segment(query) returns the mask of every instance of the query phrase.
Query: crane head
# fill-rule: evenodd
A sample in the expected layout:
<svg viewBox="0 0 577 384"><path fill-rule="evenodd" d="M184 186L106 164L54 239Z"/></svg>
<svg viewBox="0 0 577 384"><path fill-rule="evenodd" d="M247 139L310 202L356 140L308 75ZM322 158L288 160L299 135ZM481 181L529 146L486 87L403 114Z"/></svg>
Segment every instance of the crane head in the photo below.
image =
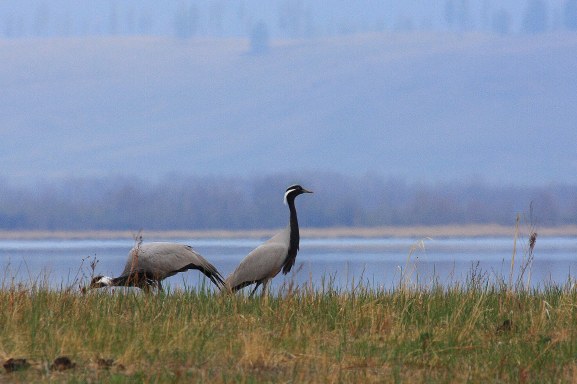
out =
<svg viewBox="0 0 577 384"><path fill-rule="evenodd" d="M91 281L89 288L100 288L113 285L112 284L112 280L110 277L99 275L100 276L95 276Z"/></svg>
<svg viewBox="0 0 577 384"><path fill-rule="evenodd" d="M313 192L302 187L301 185L295 184L296 185L292 185L287 188L284 197L284 203L288 205L288 199L290 198L294 199L297 196L304 193L313 193Z"/></svg>

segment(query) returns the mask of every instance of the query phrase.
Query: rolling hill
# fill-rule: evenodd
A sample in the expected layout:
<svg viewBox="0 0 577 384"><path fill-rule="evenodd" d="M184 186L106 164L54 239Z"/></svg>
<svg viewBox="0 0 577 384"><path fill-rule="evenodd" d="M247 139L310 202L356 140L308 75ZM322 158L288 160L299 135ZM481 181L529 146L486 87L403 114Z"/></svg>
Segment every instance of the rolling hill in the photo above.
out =
<svg viewBox="0 0 577 384"><path fill-rule="evenodd" d="M248 39L202 39L180 40L156 37L109 37L0 40L0 178L13 183L72 176L92 177L119 173L155 179L172 172L199 175L250 175L302 170L362 174L371 172L425 182L479 179L488 183L523 184L577 183L577 34L560 34L506 37L472 34L453 35L416 33L412 34L375 34L300 41L274 41L266 54L251 55Z"/></svg>

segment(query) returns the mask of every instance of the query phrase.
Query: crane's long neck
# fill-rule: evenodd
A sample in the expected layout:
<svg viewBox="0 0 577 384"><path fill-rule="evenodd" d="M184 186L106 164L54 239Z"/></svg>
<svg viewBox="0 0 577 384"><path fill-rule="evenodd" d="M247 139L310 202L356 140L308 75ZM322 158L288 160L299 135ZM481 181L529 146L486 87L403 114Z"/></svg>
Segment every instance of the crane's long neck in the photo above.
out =
<svg viewBox="0 0 577 384"><path fill-rule="evenodd" d="M121 276L114 278L111 280L111 284L108 285L110 286L126 286L129 281L129 277L127 276Z"/></svg>
<svg viewBox="0 0 577 384"><path fill-rule="evenodd" d="M117 277L113 279L111 285L118 286L134 286L140 288L146 288L152 285L158 285L160 288L160 284L159 280L153 278L145 273L135 272L130 274Z"/></svg>
<svg viewBox="0 0 577 384"><path fill-rule="evenodd" d="M300 239L299 228L296 209L294 201L294 198L287 200L290 212L290 217L289 221L290 231L289 256L295 257L299 247L299 243Z"/></svg>

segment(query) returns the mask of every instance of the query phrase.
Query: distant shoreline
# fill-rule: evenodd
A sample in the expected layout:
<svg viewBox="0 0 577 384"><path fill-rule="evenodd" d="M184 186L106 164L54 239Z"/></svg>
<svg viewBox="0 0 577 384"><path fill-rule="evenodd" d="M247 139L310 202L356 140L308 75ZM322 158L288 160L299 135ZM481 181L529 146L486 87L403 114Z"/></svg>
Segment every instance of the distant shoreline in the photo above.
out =
<svg viewBox="0 0 577 384"><path fill-rule="evenodd" d="M382 227L366 227L362 228L348 227L322 228L301 228L301 237L330 238L348 237L369 238L396 237L409 237L419 238L430 237L434 238L443 237L486 237L490 236L511 237L515 235L515 226L505 226L504 225L454 225L432 226ZM201 238L266 238L275 233L278 229L268 230L174 230L158 231L154 230L126 231L97 230L93 231L50 231L34 230L0 231L0 240L83 239L133 239L140 234L144 240L151 239L178 239ZM577 225L572 225L555 227L535 228L538 236L555 236L568 237L577 236ZM521 225L518 230L522 234L528 234L530 228L526 225Z"/></svg>

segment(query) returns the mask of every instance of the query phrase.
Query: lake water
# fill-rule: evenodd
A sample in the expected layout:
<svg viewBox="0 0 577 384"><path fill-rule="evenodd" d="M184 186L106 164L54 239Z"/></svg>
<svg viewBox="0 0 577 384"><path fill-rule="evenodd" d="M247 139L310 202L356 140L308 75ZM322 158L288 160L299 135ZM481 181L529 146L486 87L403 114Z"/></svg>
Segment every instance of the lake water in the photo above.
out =
<svg viewBox="0 0 577 384"><path fill-rule="evenodd" d="M286 276L278 275L270 285L275 289L290 282L300 285L312 284L317 290L330 280L335 288L349 290L359 283L375 288L392 289L399 286L401 281L427 287L434 281L444 285L466 282L474 269L476 276L483 276L493 283L501 280L508 281L514 244L512 238L490 237L482 238L448 238L419 240L410 238L382 238L376 239L354 238L302 238L295 268ZM1 260L0 281L4 286L16 283L46 282L53 288L73 286L77 287L88 282L92 272L89 263L96 260L95 273L116 277L123 269L128 252L135 243L130 240L0 240L0 256ZM549 284L564 284L577 275L577 237L539 237L535 246L533 263L523 276L523 280L534 287L543 287ZM202 238L175 240L171 241L189 244L217 267L225 277L232 271L249 251L261 243L264 239L225 239ZM203 283L204 277L197 271L189 271L167 279L163 286L172 289L195 287ZM516 279L519 275L523 260L528 256L527 239L518 239L514 271Z"/></svg>

